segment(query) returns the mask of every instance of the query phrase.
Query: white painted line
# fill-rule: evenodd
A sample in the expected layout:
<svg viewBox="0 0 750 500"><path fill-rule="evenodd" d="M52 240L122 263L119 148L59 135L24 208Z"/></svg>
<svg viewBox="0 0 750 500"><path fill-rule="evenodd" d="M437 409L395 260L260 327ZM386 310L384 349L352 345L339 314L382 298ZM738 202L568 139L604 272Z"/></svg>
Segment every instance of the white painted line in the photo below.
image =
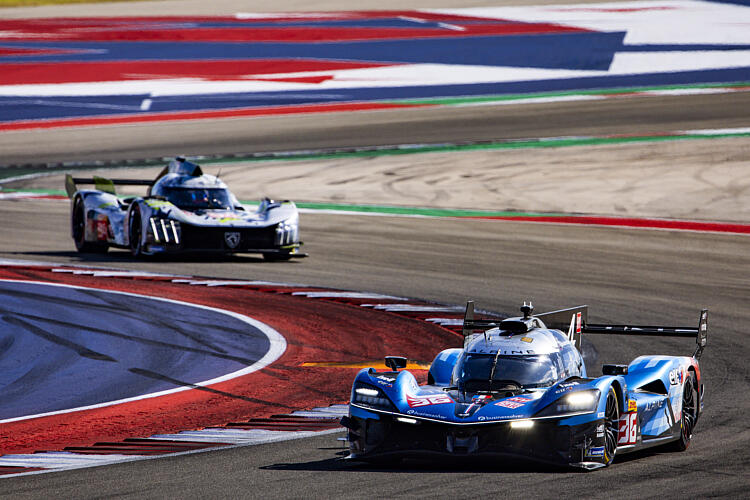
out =
<svg viewBox="0 0 750 500"><path fill-rule="evenodd" d="M178 276L176 275L169 275L161 273L155 273L139 271L115 271L91 269L77 269L53 268L50 272L57 273L68 273L76 275L92 275L98 277L167 277Z"/></svg>
<svg viewBox="0 0 750 500"><path fill-rule="evenodd" d="M684 134L695 135L721 135L742 134L746 134L750 133L750 127L744 127L740 128L734 128L712 129L701 129L687 130L680 132Z"/></svg>
<svg viewBox="0 0 750 500"><path fill-rule="evenodd" d="M450 24L442 22L439 22L438 25L440 27L455 31L466 31L466 28L465 28L461 26Z"/></svg>
<svg viewBox="0 0 750 500"><path fill-rule="evenodd" d="M140 106L140 110L142 111L146 111L150 109L152 104L152 99L144 99L141 104Z"/></svg>
<svg viewBox="0 0 750 500"><path fill-rule="evenodd" d="M370 307L377 310L384 310L390 312L457 312L461 310L461 308L457 306L429 306L405 304L362 304L362 307Z"/></svg>
<svg viewBox="0 0 750 500"><path fill-rule="evenodd" d="M0 200L26 199L45 197L49 195L27 192L13 192L11 193L0 193Z"/></svg>
<svg viewBox="0 0 750 500"><path fill-rule="evenodd" d="M326 431L273 431L261 429L238 430L226 431L222 429L212 429L203 431L187 431L176 434L165 434L152 436L153 439L163 440L195 442L214 442L234 444L262 444L286 440L313 436Z"/></svg>
<svg viewBox="0 0 750 500"><path fill-rule="evenodd" d="M297 416L305 416L316 415L320 414L324 416L337 415L344 415L348 414L349 406L348 404L341 404L337 405L333 405L329 407L314 408L311 410L302 410L293 412L292 415Z"/></svg>
<svg viewBox="0 0 750 500"><path fill-rule="evenodd" d="M44 453L6 455L0 456L0 466L32 467L51 468L59 468L72 466L111 463L120 461L125 458L130 459L139 456L116 454L118 455L94 455L78 454L67 452L48 452Z"/></svg>
<svg viewBox="0 0 750 500"><path fill-rule="evenodd" d="M186 278L182 278L172 280L173 283L179 283L200 286L216 286L239 285L264 286L271 286L297 288L302 287L313 288L312 286L304 284L285 283L281 283L259 280L206 280Z"/></svg>
<svg viewBox="0 0 750 500"><path fill-rule="evenodd" d="M442 326L454 326L463 325L463 319L451 318L428 318L424 320L428 322L436 323Z"/></svg>
<svg viewBox="0 0 750 500"><path fill-rule="evenodd" d="M354 292L322 292L318 291L310 292L299 291L297 292L293 292L292 295L299 296L305 296L311 298L343 298L366 299L395 300L409 300L405 298L374 293Z"/></svg>
<svg viewBox="0 0 750 500"><path fill-rule="evenodd" d="M296 411L292 414L299 417L314 418L327 418L331 419L336 424L334 417L348 415L348 409L344 412L327 412L305 411Z"/></svg>

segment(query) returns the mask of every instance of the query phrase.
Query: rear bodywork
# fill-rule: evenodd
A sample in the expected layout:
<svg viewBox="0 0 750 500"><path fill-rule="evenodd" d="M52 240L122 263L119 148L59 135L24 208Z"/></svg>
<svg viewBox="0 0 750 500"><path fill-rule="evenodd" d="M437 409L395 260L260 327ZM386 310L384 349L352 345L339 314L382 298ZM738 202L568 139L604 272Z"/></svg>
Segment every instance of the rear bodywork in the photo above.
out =
<svg viewBox="0 0 750 500"><path fill-rule="evenodd" d="M368 368L359 372L353 384L349 417L342 422L349 429L350 459L381 460L391 457L442 457L524 459L559 465L593 469L608 465L616 455L677 441L682 436L684 387L686 383L695 384L697 396L696 407L688 410L694 417L690 431L702 410L703 392L699 362L705 337L696 356L640 356L626 366L605 366L603 377L589 377L580 358L564 349L586 330L585 309L572 309L573 321L567 333L541 325L519 333L508 332L497 319L495 327L478 335L468 334L465 347L442 351L431 364L427 385L419 386L411 373L396 368L385 373ZM565 365L554 383L545 387L526 388L509 385L490 390L470 392L455 386L462 356L485 349L497 359L513 352L523 356L533 356L544 348L544 342L556 342L561 346ZM607 406L612 403L612 393L616 399L617 413ZM696 336L700 327L685 329ZM706 324L706 312L701 315L701 326ZM591 331L604 325L591 325ZM547 322L556 323L553 316ZM490 325L480 324L480 330Z"/></svg>

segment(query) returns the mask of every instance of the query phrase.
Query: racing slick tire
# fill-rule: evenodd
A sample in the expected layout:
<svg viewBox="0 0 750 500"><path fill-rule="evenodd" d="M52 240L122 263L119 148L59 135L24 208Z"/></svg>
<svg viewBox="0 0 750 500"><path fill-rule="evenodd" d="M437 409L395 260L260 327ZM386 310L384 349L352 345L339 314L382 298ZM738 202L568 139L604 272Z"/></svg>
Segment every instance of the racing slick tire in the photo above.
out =
<svg viewBox="0 0 750 500"><path fill-rule="evenodd" d="M143 249L142 218L140 209L138 205L134 204L130 212L128 228L129 244L131 254L136 257L143 257Z"/></svg>
<svg viewBox="0 0 750 500"><path fill-rule="evenodd" d="M269 261L287 261L291 259L291 253L287 252L282 252L278 253L263 253L264 260Z"/></svg>
<svg viewBox="0 0 750 500"><path fill-rule="evenodd" d="M71 219L72 233L76 248L79 253L97 253L102 254L108 252L108 245L99 243L87 242L85 239L85 229L86 225L85 208L83 201L80 196L75 198Z"/></svg>
<svg viewBox="0 0 750 500"><path fill-rule="evenodd" d="M609 466L612 462L616 454L619 429L619 406L616 392L611 386L607 395L605 410L605 448L604 452L605 466Z"/></svg>
<svg viewBox="0 0 750 500"><path fill-rule="evenodd" d="M665 447L671 451L685 451L689 446L698 414L698 397L696 387L695 375L691 373L686 379L683 387L682 406L682 414L680 424L681 431L679 439Z"/></svg>

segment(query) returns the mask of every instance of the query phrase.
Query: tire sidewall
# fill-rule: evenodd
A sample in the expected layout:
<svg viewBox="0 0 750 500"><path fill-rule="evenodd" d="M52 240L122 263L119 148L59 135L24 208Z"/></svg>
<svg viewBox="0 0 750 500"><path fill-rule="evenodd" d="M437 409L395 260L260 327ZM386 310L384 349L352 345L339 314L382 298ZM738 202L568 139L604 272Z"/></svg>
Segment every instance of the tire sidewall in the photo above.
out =
<svg viewBox="0 0 750 500"><path fill-rule="evenodd" d="M136 203L131 207L128 219L128 238L130 250L133 256L139 257L143 255L143 227L142 212L140 208ZM135 226L137 229L137 238L133 238ZM134 239L138 241L133 242ZM137 223L137 226L133 223Z"/></svg>

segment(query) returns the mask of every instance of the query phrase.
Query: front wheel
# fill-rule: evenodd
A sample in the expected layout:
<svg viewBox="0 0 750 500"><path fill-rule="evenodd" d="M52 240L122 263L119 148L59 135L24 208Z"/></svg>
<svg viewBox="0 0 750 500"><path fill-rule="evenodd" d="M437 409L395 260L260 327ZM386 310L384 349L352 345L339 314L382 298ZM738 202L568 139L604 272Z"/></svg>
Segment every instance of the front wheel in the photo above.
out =
<svg viewBox="0 0 750 500"><path fill-rule="evenodd" d="M607 396L605 412L605 448L604 459L607 466L611 464L616 454L619 429L619 407L616 392L611 386Z"/></svg>
<svg viewBox="0 0 750 500"><path fill-rule="evenodd" d="M697 418L698 405L697 404L698 399L697 395L695 377L691 372L684 382L682 401L682 415L680 423L681 427L679 439L675 442L670 444L670 448L674 451L685 451L689 446L694 428Z"/></svg>

